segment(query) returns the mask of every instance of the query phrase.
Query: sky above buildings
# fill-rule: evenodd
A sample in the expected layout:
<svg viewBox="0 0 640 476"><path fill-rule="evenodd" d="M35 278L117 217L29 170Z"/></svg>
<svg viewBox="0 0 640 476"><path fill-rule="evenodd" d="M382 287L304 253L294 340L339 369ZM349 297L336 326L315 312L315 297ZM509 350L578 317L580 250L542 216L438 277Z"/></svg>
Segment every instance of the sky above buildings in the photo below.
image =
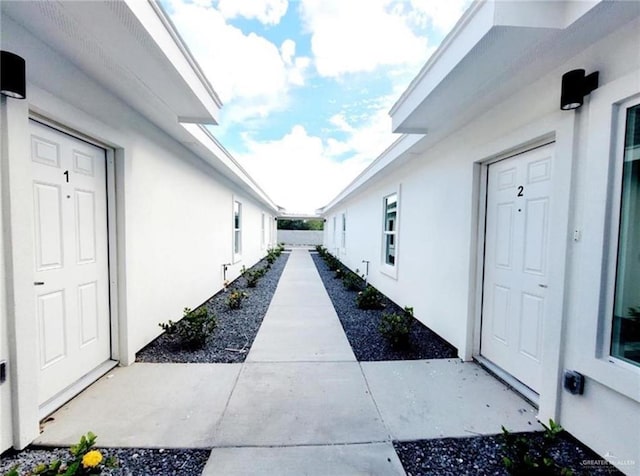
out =
<svg viewBox="0 0 640 476"><path fill-rule="evenodd" d="M312 212L330 201L398 137L391 133L389 110L471 2L463 0L162 0L163 6L223 102L219 126L211 126L212 133L276 203L292 212Z"/></svg>

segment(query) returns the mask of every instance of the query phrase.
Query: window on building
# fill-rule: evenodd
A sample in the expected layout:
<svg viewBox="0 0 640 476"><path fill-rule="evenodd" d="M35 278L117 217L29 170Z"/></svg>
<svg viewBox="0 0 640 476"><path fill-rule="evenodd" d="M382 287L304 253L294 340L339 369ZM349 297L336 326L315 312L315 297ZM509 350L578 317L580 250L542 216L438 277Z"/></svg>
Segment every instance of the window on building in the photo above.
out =
<svg viewBox="0 0 640 476"><path fill-rule="evenodd" d="M341 248L346 248L346 214L342 213L342 223L341 242Z"/></svg>
<svg viewBox="0 0 640 476"><path fill-rule="evenodd" d="M395 266L396 262L397 248L397 226L398 204L398 197L397 192L384 198L384 262L388 265Z"/></svg>
<svg viewBox="0 0 640 476"><path fill-rule="evenodd" d="M239 255L242 251L242 205L239 201L234 201L234 226L234 254Z"/></svg>
<svg viewBox="0 0 640 476"><path fill-rule="evenodd" d="M611 343L611 355L632 364L640 365L640 266L637 261L640 254L640 104L627 109L622 178L622 193L620 209L620 222L618 246Z"/></svg>
<svg viewBox="0 0 640 476"><path fill-rule="evenodd" d="M264 248L266 241L266 236L265 219L265 215L266 214L262 213L261 218L261 243Z"/></svg>
<svg viewBox="0 0 640 476"><path fill-rule="evenodd" d="M333 240L334 246L338 246L336 245L337 241L337 218L335 215L333 218Z"/></svg>

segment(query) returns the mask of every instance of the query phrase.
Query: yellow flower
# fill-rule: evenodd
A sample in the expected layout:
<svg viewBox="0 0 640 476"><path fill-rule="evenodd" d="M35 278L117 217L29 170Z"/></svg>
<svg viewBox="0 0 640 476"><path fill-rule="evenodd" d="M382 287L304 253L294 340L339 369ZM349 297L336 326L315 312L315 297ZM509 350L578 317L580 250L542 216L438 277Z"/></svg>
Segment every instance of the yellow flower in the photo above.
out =
<svg viewBox="0 0 640 476"><path fill-rule="evenodd" d="M102 454L97 450L91 450L84 455L82 459L82 464L84 468L93 468L100 464L103 458Z"/></svg>

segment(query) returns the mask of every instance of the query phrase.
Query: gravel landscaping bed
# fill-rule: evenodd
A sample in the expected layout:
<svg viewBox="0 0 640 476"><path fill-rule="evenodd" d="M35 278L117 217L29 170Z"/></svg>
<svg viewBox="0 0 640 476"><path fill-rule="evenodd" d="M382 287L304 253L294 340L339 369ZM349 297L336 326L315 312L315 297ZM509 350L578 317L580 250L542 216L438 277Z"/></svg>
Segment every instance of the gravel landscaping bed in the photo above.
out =
<svg viewBox="0 0 640 476"><path fill-rule="evenodd" d="M99 449L105 458L114 457L117 461L117 466L113 468L105 468L101 474L107 476L151 476L200 475L210 455L210 449L168 449L108 448L110 449ZM33 447L19 452L8 452L0 458L0 474L4 475L16 464L20 465L18 471L20 475L26 474L40 463L49 463L55 459L69 459L69 449Z"/></svg>
<svg viewBox="0 0 640 476"><path fill-rule="evenodd" d="M394 446L408 476L431 475L456 476L469 475L509 475L503 465L502 436L479 436L466 438L450 438L404 442L394 442ZM570 468L575 476L588 475L622 475L617 469L564 431L559 436L549 453L559 466ZM527 434L541 441L543 433ZM554 474L549 472L540 474Z"/></svg>
<svg viewBox="0 0 640 476"><path fill-rule="evenodd" d="M239 363L244 361L255 338L269 305L289 256L289 253L283 253L274 263L271 268L258 282L257 287L247 289L245 279L241 277L232 282L229 287L213 296L206 304L210 312L217 317L217 327L203 348L194 350L181 348L165 332L136 354L136 362L165 363ZM242 308L230 310L226 302L230 293L235 290L244 291L249 295L242 302ZM266 260L262 260L251 269L266 266ZM163 320L176 319L180 316L166 316Z"/></svg>
<svg viewBox="0 0 640 476"><path fill-rule="evenodd" d="M457 349L415 319L411 329L410 340L410 347L402 349L393 348L381 334L379 330L382 313L404 313L403 309L384 296L385 310L363 310L358 308L356 304L356 292L347 290L340 279L335 278L335 274L317 253L310 253L333 304L349 342L358 361L408 360L423 359L457 358Z"/></svg>

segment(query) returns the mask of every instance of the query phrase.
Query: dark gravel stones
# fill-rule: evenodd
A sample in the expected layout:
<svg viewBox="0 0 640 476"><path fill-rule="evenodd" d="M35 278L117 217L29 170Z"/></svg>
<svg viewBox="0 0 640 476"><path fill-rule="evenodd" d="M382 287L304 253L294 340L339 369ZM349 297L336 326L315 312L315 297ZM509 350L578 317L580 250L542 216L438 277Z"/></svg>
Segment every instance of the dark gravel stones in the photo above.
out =
<svg viewBox="0 0 640 476"><path fill-rule="evenodd" d="M167 476L182 475L189 476L201 474L210 454L210 449L151 449L129 448L110 448L104 449L98 447L105 459L111 456L115 457L117 461L117 466L113 468L105 468L101 474L105 476ZM0 459L0 474L4 474L17 464L20 465L18 471L21 475L26 474L40 463L49 463L55 459L67 460L70 455L68 449L54 448L31 447L21 452L13 451L6 452Z"/></svg>
<svg viewBox="0 0 640 476"><path fill-rule="evenodd" d="M478 436L466 438L450 438L404 442L394 442L394 446L408 476L437 475L447 476L482 475L509 475L502 463L502 436ZM573 471L574 476L622 475L623 474L569 434L562 432L549 453L559 466L569 468ZM543 439L543 432L525 434L540 441ZM555 473L549 472L550 476Z"/></svg>
<svg viewBox="0 0 640 476"><path fill-rule="evenodd" d="M329 270L327 265L317 253L310 253L343 327L349 342L358 361L408 360L457 358L457 349L418 321L414 320L410 335L410 347L399 349L391 347L388 342L381 334L379 330L382 313L404 313L403 309L384 296L385 310L361 310L356 305L356 292L347 290L344 286L342 280L334 278L335 272Z"/></svg>
<svg viewBox="0 0 640 476"><path fill-rule="evenodd" d="M241 277L236 280L225 290L219 292L206 303L210 313L217 317L217 326L204 347L196 350L182 348L164 333L136 354L136 362L167 363L239 363L244 362L263 320L289 256L289 253L283 253L259 281L256 287L246 288L245 279ZM228 295L235 290L248 293L248 297L243 300L241 308L230 310L227 304ZM266 266L266 260L262 260L251 269Z"/></svg>

